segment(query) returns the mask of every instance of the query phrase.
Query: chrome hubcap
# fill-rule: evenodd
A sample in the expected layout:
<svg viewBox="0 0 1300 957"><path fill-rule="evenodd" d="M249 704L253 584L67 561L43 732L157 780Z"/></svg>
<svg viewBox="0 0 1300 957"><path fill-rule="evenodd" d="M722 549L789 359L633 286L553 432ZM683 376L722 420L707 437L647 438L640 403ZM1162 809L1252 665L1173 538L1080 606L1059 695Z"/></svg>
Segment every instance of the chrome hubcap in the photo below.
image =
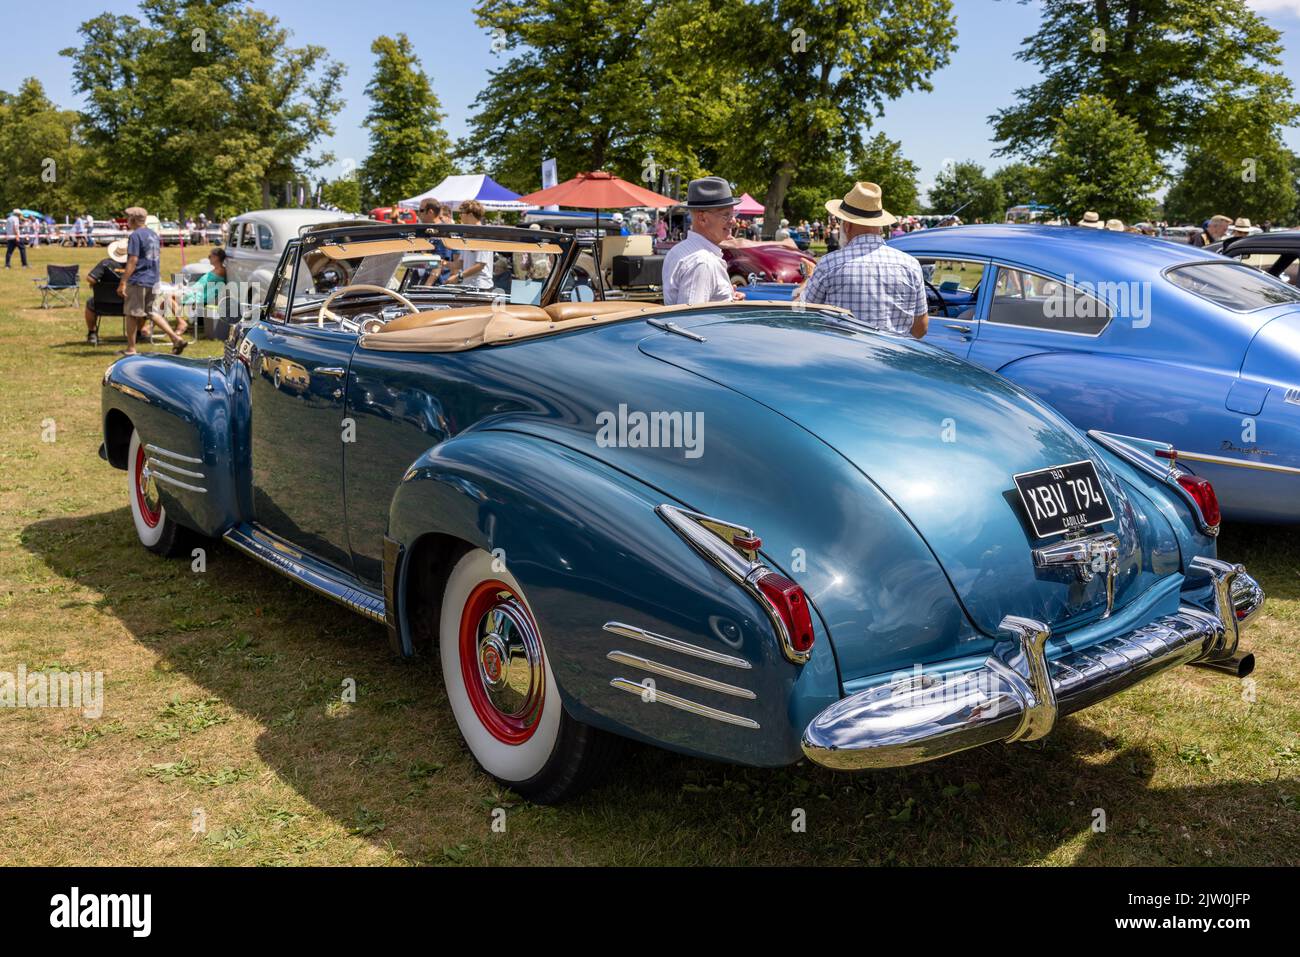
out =
<svg viewBox="0 0 1300 957"><path fill-rule="evenodd" d="M542 661L540 640L528 614L515 598L509 597L497 604L480 619L477 629L477 651L478 673L489 702L500 714L514 718L526 717L535 710L542 693Z"/></svg>

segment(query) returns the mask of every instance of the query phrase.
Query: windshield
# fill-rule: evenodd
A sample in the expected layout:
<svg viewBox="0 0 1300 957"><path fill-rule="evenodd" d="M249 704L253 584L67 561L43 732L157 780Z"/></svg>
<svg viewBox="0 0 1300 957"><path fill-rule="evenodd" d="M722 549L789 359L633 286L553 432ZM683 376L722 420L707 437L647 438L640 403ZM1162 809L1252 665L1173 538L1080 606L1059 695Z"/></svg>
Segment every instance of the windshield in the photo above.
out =
<svg viewBox="0 0 1300 957"><path fill-rule="evenodd" d="M1203 262L1170 269L1166 274L1172 283L1197 295L1236 311L1250 311L1272 305L1300 302L1300 290L1245 265L1234 262Z"/></svg>
<svg viewBox="0 0 1300 957"><path fill-rule="evenodd" d="M339 319L379 317L383 321L414 310L423 312L491 303L505 303L524 306L542 304L543 296L580 299L592 298L573 288L576 278L557 275L562 268L570 269L572 238L552 233L497 226L381 225L361 222L355 226L338 224L304 234L296 250L296 269L283 268L274 313L289 321L315 320L329 297L328 313ZM288 275L294 275L291 315L284 315Z"/></svg>

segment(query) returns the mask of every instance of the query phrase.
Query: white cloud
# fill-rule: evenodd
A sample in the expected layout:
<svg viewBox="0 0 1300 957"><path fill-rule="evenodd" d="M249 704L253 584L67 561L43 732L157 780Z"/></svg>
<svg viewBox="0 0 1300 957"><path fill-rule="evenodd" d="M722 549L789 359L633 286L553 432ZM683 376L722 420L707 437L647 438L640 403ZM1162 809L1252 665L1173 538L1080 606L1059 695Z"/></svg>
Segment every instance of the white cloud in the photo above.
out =
<svg viewBox="0 0 1300 957"><path fill-rule="evenodd" d="M1247 0L1247 5L1261 13L1268 14L1282 14L1300 18L1300 0Z"/></svg>

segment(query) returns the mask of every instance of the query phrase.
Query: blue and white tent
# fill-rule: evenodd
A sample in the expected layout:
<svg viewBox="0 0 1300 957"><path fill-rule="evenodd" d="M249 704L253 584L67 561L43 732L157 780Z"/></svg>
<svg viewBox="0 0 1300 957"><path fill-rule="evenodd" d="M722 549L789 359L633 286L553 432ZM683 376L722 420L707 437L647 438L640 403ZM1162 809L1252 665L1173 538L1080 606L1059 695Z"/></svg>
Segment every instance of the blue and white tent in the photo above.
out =
<svg viewBox="0 0 1300 957"><path fill-rule="evenodd" d="M485 174L450 175L433 188L417 196L400 201L400 206L407 208L417 208L424 199L434 198L455 208L464 202L473 199L479 201L488 211L515 211L533 209L531 205L519 202L520 196L502 186Z"/></svg>

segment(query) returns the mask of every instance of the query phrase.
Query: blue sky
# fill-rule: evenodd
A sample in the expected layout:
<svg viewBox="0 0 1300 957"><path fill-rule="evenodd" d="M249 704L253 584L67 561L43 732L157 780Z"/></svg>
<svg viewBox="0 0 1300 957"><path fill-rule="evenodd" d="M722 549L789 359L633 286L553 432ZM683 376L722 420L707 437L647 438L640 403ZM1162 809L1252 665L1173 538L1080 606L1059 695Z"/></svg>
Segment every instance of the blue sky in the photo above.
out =
<svg viewBox="0 0 1300 957"><path fill-rule="evenodd" d="M464 134L472 100L485 83L488 71L503 62L491 49L492 37L475 25L469 0L262 0L256 5L280 18L294 33L293 42L321 44L349 68L343 92L348 105L336 120L336 134L323 146L340 160L360 161L367 152L367 138L361 123L368 106L363 90L374 67L369 45L378 34L405 31L411 38L448 114L446 125L453 138ZM1015 89L1036 82L1037 70L1012 58L1022 39L1038 27L1038 6L1006 0L955 0L959 45L948 66L933 75L934 92L909 94L889 105L872 127L902 141L905 154L920 166L922 184L927 186L945 161L973 159L991 168L1003 162L990 157L994 147L985 118L996 109L1012 102ZM53 0L57 16L32 16L31 0L3 0L7 45L0 59L0 89L13 91L26 75L40 77L51 97L62 105L79 106L72 90L69 63L57 51L76 43L79 23L105 10L128 6L112 0ZM1300 0L1250 0L1283 34L1286 74L1300 81ZM1300 151L1300 129L1286 131L1287 144ZM560 170L561 180L579 171Z"/></svg>

